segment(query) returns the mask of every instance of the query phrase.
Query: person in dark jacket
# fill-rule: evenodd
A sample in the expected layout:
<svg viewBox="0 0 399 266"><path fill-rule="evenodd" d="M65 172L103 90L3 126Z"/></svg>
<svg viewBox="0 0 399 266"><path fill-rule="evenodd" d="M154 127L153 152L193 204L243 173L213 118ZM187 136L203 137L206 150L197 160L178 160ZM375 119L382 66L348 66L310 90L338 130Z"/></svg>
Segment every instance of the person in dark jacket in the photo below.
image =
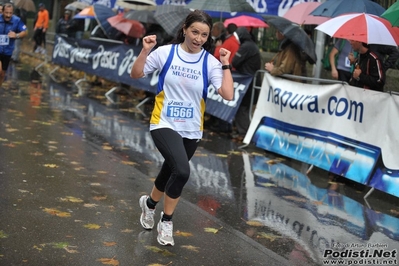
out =
<svg viewBox="0 0 399 266"><path fill-rule="evenodd" d="M56 27L56 32L57 34L61 34L72 38L70 29L71 21L71 11L69 10L65 10L64 15L63 17L58 20Z"/></svg>
<svg viewBox="0 0 399 266"><path fill-rule="evenodd" d="M261 68L261 55L258 47L253 40L251 35L245 27L240 27L236 30L235 34L237 34L240 44L239 48L232 60L232 67L238 72L242 74L246 74L254 77L256 72ZM238 135L237 139L242 140L245 136L250 124L249 113L250 107L253 82L251 82L243 98L239 108L235 117L235 123ZM255 95L255 99L254 103L256 103L257 95Z"/></svg>
<svg viewBox="0 0 399 266"><path fill-rule="evenodd" d="M369 44L369 49L375 53L376 53L383 65L385 71L386 71L390 68L395 68L396 63L399 58L399 52L396 46L383 45L377 44Z"/></svg>
<svg viewBox="0 0 399 266"><path fill-rule="evenodd" d="M355 63L355 69L353 70L352 77L349 83L350 85L366 89L374 90L378 91L382 91L385 83L385 72L382 64L379 58L375 52L372 52L367 44L357 41L350 40L350 43L354 51L359 53L358 57Z"/></svg>
<svg viewBox="0 0 399 266"><path fill-rule="evenodd" d="M69 29L70 33L70 37L78 39L82 39L83 37L84 32L85 28L85 19L77 18L75 20L75 18L71 20ZM78 14L81 10L79 9L77 9L75 13Z"/></svg>

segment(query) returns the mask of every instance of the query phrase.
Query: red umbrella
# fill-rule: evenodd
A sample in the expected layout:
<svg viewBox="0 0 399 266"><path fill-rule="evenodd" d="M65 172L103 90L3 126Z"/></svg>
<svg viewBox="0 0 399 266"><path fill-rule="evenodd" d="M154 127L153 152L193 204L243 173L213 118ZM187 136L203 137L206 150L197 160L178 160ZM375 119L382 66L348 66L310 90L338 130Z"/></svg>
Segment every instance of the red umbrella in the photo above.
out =
<svg viewBox="0 0 399 266"><path fill-rule="evenodd" d="M329 17L326 17L310 15L311 12L321 4L321 2L304 2L296 5L290 8L283 16L285 18L297 24L304 25L318 25L323 23L330 19Z"/></svg>
<svg viewBox="0 0 399 266"><path fill-rule="evenodd" d="M127 19L123 17L123 14L118 14L118 15L111 17L107 19L111 26L120 31L126 35L135 38L142 38L145 34L145 29L144 27L139 21L135 20Z"/></svg>
<svg viewBox="0 0 399 266"><path fill-rule="evenodd" d="M228 25L228 24L233 23L237 25L237 27L244 27L263 28L268 28L269 26L262 20L261 19L246 15L243 15L239 16L227 19L224 22L225 27L229 26Z"/></svg>
<svg viewBox="0 0 399 266"><path fill-rule="evenodd" d="M333 37L357 41L363 42L369 44L377 44L397 46L399 43L399 37L397 33L393 28L389 21L383 18L374 15L363 13L351 13L332 18L324 23L316 27L316 30L319 30Z"/></svg>

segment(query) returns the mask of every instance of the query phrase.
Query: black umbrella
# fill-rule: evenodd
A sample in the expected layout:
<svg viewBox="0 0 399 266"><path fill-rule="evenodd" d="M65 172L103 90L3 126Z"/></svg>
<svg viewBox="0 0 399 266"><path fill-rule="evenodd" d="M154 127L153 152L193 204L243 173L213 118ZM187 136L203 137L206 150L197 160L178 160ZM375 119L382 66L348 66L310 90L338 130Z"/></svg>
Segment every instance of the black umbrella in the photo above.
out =
<svg viewBox="0 0 399 266"><path fill-rule="evenodd" d="M192 9L205 10L209 11L224 12L248 12L252 13L256 12L252 6L245 0L192 0L188 5L187 3L187 8Z"/></svg>
<svg viewBox="0 0 399 266"><path fill-rule="evenodd" d="M351 1L343 0L327 0L321 4L310 13L310 15L316 16L331 17L335 17L347 13L366 13L375 15L379 16L386 10L380 5L370 0L349 0Z"/></svg>
<svg viewBox="0 0 399 266"><path fill-rule="evenodd" d="M132 10L125 13L124 12L124 17L128 19L136 20L141 22L144 23L158 24L154 17L154 11L148 10Z"/></svg>
<svg viewBox="0 0 399 266"><path fill-rule="evenodd" d="M285 18L276 16L270 17L272 16L263 16L268 24L273 26L279 31L288 39L293 43L299 47L302 51L308 55L311 60L313 64L317 62L317 57L315 51L315 46L313 42L306 32L298 25L293 23Z"/></svg>
<svg viewBox="0 0 399 266"><path fill-rule="evenodd" d="M182 27L185 20L187 16L191 11L183 5L158 5L156 9L154 17L160 26L171 36L175 36L178 30Z"/></svg>

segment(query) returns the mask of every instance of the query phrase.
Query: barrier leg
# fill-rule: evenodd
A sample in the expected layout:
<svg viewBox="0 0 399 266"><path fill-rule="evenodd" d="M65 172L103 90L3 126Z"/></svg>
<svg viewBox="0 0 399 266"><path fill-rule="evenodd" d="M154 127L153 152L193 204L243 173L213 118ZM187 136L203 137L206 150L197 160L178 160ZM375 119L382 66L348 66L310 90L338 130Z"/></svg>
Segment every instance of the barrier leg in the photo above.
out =
<svg viewBox="0 0 399 266"><path fill-rule="evenodd" d="M79 90L78 94L79 96L83 96L83 89L80 85L80 83L85 82L87 81L86 77L86 73L84 76L84 78L80 79L75 82L75 84L78 88Z"/></svg>
<svg viewBox="0 0 399 266"><path fill-rule="evenodd" d="M57 79L53 76L53 72L54 74L59 68L59 66L58 66L52 70L49 74L49 75L52 79L53 81L57 82Z"/></svg>
<svg viewBox="0 0 399 266"><path fill-rule="evenodd" d="M110 89L110 90L105 93L105 97L113 104L115 104L115 101L110 97L110 93L111 94L116 90L120 88L119 86L116 86Z"/></svg>
<svg viewBox="0 0 399 266"><path fill-rule="evenodd" d="M371 195L371 194L374 190L374 188L371 188L366 194L364 197L364 199L367 199L368 196Z"/></svg>

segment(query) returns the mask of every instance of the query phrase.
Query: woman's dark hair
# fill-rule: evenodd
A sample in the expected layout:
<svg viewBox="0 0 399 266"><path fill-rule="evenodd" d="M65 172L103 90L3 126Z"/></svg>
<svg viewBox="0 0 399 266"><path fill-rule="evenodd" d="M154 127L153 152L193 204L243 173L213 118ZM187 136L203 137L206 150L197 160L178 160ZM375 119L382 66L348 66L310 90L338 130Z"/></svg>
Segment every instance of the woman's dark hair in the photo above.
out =
<svg viewBox="0 0 399 266"><path fill-rule="evenodd" d="M211 49L212 43L212 38L211 34L212 28L212 19L208 14L203 11L199 10L195 10L191 12L187 16L182 27L178 31L175 38L175 39L171 42L176 44L184 42L185 37L184 37L183 33L183 29L186 29L191 26L192 23L199 22L204 23L208 25L210 30L209 35L207 41L203 44L203 48L208 51Z"/></svg>

